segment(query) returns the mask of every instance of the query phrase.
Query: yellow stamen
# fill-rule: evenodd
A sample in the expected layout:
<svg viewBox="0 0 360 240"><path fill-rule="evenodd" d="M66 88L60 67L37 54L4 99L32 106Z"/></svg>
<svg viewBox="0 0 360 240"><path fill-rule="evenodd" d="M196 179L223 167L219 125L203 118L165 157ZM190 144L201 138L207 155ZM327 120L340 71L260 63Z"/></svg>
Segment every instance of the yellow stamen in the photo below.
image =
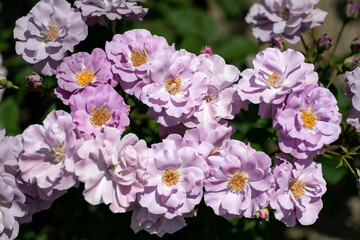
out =
<svg viewBox="0 0 360 240"><path fill-rule="evenodd" d="M222 150L222 149L218 147L219 148L214 148L209 155L209 156L213 156L215 153L216 152Z"/></svg>
<svg viewBox="0 0 360 240"><path fill-rule="evenodd" d="M231 178L229 181L229 185L232 191L234 191L238 193L241 192L244 186L248 179L247 178L243 173L240 173L236 172Z"/></svg>
<svg viewBox="0 0 360 240"><path fill-rule="evenodd" d="M81 87L85 87L89 82L93 81L94 77L93 71L86 68L84 69L83 69L79 72L76 75L76 80L79 86L80 85Z"/></svg>
<svg viewBox="0 0 360 240"><path fill-rule="evenodd" d="M301 108L300 110L302 114L301 117L304 123L303 127L307 128L311 128L314 127L319 120L319 117L317 117L315 112L314 110Z"/></svg>
<svg viewBox="0 0 360 240"><path fill-rule="evenodd" d="M55 156L54 156L50 158L54 161L52 162L58 163L62 161L64 157L65 153L65 151L62 146L56 146L58 147L54 147L53 150L55 152Z"/></svg>
<svg viewBox="0 0 360 240"><path fill-rule="evenodd" d="M163 175L162 179L164 183L166 186L175 185L178 183L181 177L181 176L177 171L171 170L166 170L164 174Z"/></svg>
<svg viewBox="0 0 360 240"><path fill-rule="evenodd" d="M59 28L57 26L49 25L47 27L50 32L45 34L41 34L43 35L43 38L46 43L51 41L58 36L59 32Z"/></svg>
<svg viewBox="0 0 360 240"><path fill-rule="evenodd" d="M282 18L287 21L288 20L290 19L290 10L289 8L285 8L283 11L278 14L278 16Z"/></svg>
<svg viewBox="0 0 360 240"><path fill-rule="evenodd" d="M279 73L275 72L273 72L272 75L271 74L268 78L268 82L272 87L276 88L280 88L283 84L284 80L282 81L277 85L276 86L276 82L278 78L280 75Z"/></svg>
<svg viewBox="0 0 360 240"><path fill-rule="evenodd" d="M94 125L98 127L101 127L112 118L111 112L107 109L103 107L99 108L94 107L93 110L90 115L90 122Z"/></svg>
<svg viewBox="0 0 360 240"><path fill-rule="evenodd" d="M291 184L290 189L294 196L298 199L299 199L305 195L306 189L305 191L306 185L302 180L296 180L295 182Z"/></svg>
<svg viewBox="0 0 360 240"><path fill-rule="evenodd" d="M133 66L136 67L140 66L144 64L148 61L148 56L145 50L141 51L134 49L132 49L131 56L131 61Z"/></svg>
<svg viewBox="0 0 360 240"><path fill-rule="evenodd" d="M178 76L177 78L172 78L168 79L165 87L167 91L171 93L172 94L177 94L180 90L181 80Z"/></svg>
<svg viewBox="0 0 360 240"><path fill-rule="evenodd" d="M211 93L203 98L203 100L207 101L205 102L210 102L216 98L216 92L215 91Z"/></svg>

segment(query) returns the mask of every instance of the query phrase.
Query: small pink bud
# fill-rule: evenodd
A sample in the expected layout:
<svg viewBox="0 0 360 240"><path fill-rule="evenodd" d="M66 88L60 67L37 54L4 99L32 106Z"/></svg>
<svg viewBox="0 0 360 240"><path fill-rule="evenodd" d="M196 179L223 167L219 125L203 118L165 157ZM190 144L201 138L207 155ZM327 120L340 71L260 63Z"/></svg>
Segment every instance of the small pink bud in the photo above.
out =
<svg viewBox="0 0 360 240"><path fill-rule="evenodd" d="M26 79L30 88L38 88L42 86L43 80L41 76L35 73L32 75L30 75L26 76Z"/></svg>
<svg viewBox="0 0 360 240"><path fill-rule="evenodd" d="M271 39L271 43L272 47L277 47L279 50L284 51L284 46L283 39L279 36L275 36L277 37L272 37Z"/></svg>
<svg viewBox="0 0 360 240"><path fill-rule="evenodd" d="M359 52L360 52L360 40L358 39L356 39L351 43L351 47L350 45L352 53L355 54Z"/></svg>
<svg viewBox="0 0 360 240"><path fill-rule="evenodd" d="M205 47L201 50L200 54L206 54L211 56L212 54L212 50L211 46L207 45L205 45Z"/></svg>
<svg viewBox="0 0 360 240"><path fill-rule="evenodd" d="M265 221L269 221L269 210L266 208L259 210L255 215L255 216L258 220Z"/></svg>
<svg viewBox="0 0 360 240"><path fill-rule="evenodd" d="M360 2L358 1L354 1L349 3L346 5L346 17L349 19L353 19L358 17L359 13L360 6Z"/></svg>
<svg viewBox="0 0 360 240"><path fill-rule="evenodd" d="M360 58L358 57L353 56L351 57L350 57L344 60L344 61L343 65L345 70L348 71L352 71L356 69L356 67L358 67L360 63Z"/></svg>
<svg viewBox="0 0 360 240"><path fill-rule="evenodd" d="M0 74L0 89L5 88L7 84L7 80L5 76L6 75Z"/></svg>
<svg viewBox="0 0 360 240"><path fill-rule="evenodd" d="M332 43L332 39L328 34L324 34L319 40L318 44L318 48L320 52L322 52L329 49L331 47Z"/></svg>

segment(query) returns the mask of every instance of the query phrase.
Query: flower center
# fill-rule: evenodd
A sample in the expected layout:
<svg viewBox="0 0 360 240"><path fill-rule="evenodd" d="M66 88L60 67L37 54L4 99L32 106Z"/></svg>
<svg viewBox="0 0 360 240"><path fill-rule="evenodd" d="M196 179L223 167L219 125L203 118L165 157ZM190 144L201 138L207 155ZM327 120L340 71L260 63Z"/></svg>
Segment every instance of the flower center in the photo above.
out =
<svg viewBox="0 0 360 240"><path fill-rule="evenodd" d="M167 91L171 93L172 94L177 94L180 90L181 80L178 76L177 78L172 78L168 79L165 87Z"/></svg>
<svg viewBox="0 0 360 240"><path fill-rule="evenodd" d="M110 169L114 171L115 173L115 171L117 168L117 166L118 168L121 163L121 159L119 159L117 164L114 165L110 165L109 168ZM120 170L116 173L120 175L122 172L121 168Z"/></svg>
<svg viewBox="0 0 360 240"><path fill-rule="evenodd" d="M284 10L277 15L287 21L288 20L290 19L290 9L288 8L284 8L286 9L282 9Z"/></svg>
<svg viewBox="0 0 360 240"><path fill-rule="evenodd" d="M134 49L132 49L131 56L131 61L133 66L136 67L140 66L144 64L148 61L148 56L145 50L141 51Z"/></svg>
<svg viewBox="0 0 360 240"><path fill-rule="evenodd" d="M283 84L284 80L282 80L277 86L276 83L277 79L279 78L280 74L276 72L273 72L272 75L271 74L268 78L268 82L272 87L276 88L280 88Z"/></svg>
<svg viewBox="0 0 360 240"><path fill-rule="evenodd" d="M101 127L112 118L112 116L109 110L103 107L99 108L93 107L93 109L90 115L90 122L94 125L98 127Z"/></svg>
<svg viewBox="0 0 360 240"><path fill-rule="evenodd" d="M76 80L79 86L84 87L90 82L94 79L94 75L92 70L88 70L86 67L85 69L83 69L79 72L76 75Z"/></svg>
<svg viewBox="0 0 360 240"><path fill-rule="evenodd" d="M164 174L163 173L163 178L162 178L164 183L166 186L175 185L179 182L181 176L177 171L171 170L166 170Z"/></svg>
<svg viewBox="0 0 360 240"><path fill-rule="evenodd" d="M52 162L58 163L62 161L64 157L65 153L65 151L62 146L56 146L58 147L54 147L53 150L55 152L55 156L53 156L50 158L54 161Z"/></svg>
<svg viewBox="0 0 360 240"><path fill-rule="evenodd" d="M306 128L310 128L314 127L319 120L319 117L317 117L315 112L313 111L315 110L301 108L300 110L302 114L301 117L304 123L303 127L304 126Z"/></svg>
<svg viewBox="0 0 360 240"><path fill-rule="evenodd" d="M216 152L222 150L221 148L217 147L218 148L214 148L209 155L210 156L216 155L215 154Z"/></svg>
<svg viewBox="0 0 360 240"><path fill-rule="evenodd" d="M229 181L229 185L232 191L234 191L238 193L242 191L243 188L245 183L246 183L248 179L247 178L243 173L238 173L238 172L234 174Z"/></svg>
<svg viewBox="0 0 360 240"><path fill-rule="evenodd" d="M58 36L59 32L59 28L57 26L49 25L47 27L49 31L49 33L43 34L41 35L43 35L43 39L46 43L51 41Z"/></svg>
<svg viewBox="0 0 360 240"><path fill-rule="evenodd" d="M291 184L290 189L294 196L298 199L299 199L305 195L305 191L306 185L302 180L297 180Z"/></svg>

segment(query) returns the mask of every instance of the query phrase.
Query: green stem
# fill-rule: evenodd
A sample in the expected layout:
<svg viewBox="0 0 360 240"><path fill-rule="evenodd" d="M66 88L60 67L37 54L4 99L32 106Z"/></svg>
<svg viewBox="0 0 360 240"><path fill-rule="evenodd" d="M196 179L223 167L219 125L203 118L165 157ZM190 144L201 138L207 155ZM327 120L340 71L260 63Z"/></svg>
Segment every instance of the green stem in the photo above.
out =
<svg viewBox="0 0 360 240"><path fill-rule="evenodd" d="M329 88L332 83L337 76L338 76L338 71L332 78L326 87L327 88Z"/></svg>
<svg viewBox="0 0 360 240"><path fill-rule="evenodd" d="M328 149L325 149L325 152L333 155L340 156L342 155L338 153Z"/></svg>
<svg viewBox="0 0 360 240"><path fill-rule="evenodd" d="M331 52L330 58L332 58L335 53L340 40L342 34L345 26L346 25L345 21L342 25L336 40L332 53Z"/></svg>
<svg viewBox="0 0 360 240"><path fill-rule="evenodd" d="M305 41L302 35L300 35L301 41L307 53L308 49L308 46L307 46Z"/></svg>
<svg viewBox="0 0 360 240"><path fill-rule="evenodd" d="M116 20L112 20L114 21L110 21L112 33L115 35L116 33Z"/></svg>
<svg viewBox="0 0 360 240"><path fill-rule="evenodd" d="M351 166L346 159L347 158L343 158L343 161L348 169L350 170L357 180L359 178L355 172L352 168Z"/></svg>

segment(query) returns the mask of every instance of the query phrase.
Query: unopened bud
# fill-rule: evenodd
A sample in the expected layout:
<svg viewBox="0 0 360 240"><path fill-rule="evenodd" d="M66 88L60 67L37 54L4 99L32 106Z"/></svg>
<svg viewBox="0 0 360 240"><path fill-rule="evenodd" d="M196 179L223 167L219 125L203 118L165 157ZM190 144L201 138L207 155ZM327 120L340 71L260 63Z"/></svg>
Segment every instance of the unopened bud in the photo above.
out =
<svg viewBox="0 0 360 240"><path fill-rule="evenodd" d="M318 51L321 52L322 52L329 49L332 45L332 38L327 34L325 34L319 39L318 44Z"/></svg>
<svg viewBox="0 0 360 240"><path fill-rule="evenodd" d="M263 208L265 209L262 209L257 212L256 212L255 216L258 220L265 221L269 221L269 210L267 208Z"/></svg>
<svg viewBox="0 0 360 240"><path fill-rule="evenodd" d="M206 54L211 56L212 54L212 50L211 46L207 45L206 44L202 50L201 50L200 54Z"/></svg>
<svg viewBox="0 0 360 240"><path fill-rule="evenodd" d="M284 46L283 39L279 36L275 36L277 37L272 37L271 39L271 43L272 47L277 47L279 50L284 51Z"/></svg>
<svg viewBox="0 0 360 240"><path fill-rule="evenodd" d="M360 63L360 61L359 57L352 56L350 57L345 59L343 65L343 70L348 71L352 71L356 69L356 67L358 67Z"/></svg>
<svg viewBox="0 0 360 240"><path fill-rule="evenodd" d="M355 39L351 44L350 48L351 48L352 53L355 54L359 52L360 52L360 41L359 39Z"/></svg>
<svg viewBox="0 0 360 240"><path fill-rule="evenodd" d="M360 2L358 1L354 1L349 3L346 5L345 13L348 20L353 19L358 17L359 13L360 6Z"/></svg>
<svg viewBox="0 0 360 240"><path fill-rule="evenodd" d="M43 80L41 76L35 73L32 75L30 75L26 76L26 79L30 88L38 88L42 86Z"/></svg>
<svg viewBox="0 0 360 240"><path fill-rule="evenodd" d="M7 83L7 81L6 77L2 74L0 74L0 89L5 88Z"/></svg>

